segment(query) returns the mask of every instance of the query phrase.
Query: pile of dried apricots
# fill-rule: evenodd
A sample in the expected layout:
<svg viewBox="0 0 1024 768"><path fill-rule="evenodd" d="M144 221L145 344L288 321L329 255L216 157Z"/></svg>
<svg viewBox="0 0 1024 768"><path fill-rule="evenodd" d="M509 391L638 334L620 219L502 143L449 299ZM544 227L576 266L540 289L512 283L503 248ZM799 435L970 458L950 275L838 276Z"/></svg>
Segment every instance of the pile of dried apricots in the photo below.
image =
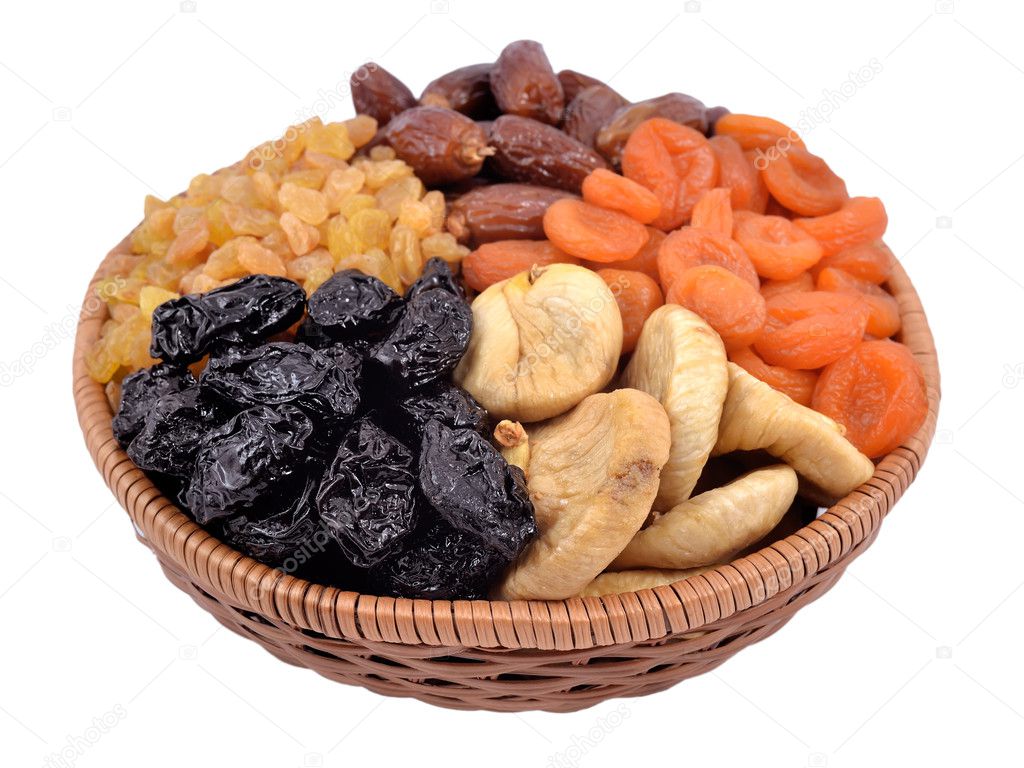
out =
<svg viewBox="0 0 1024 768"><path fill-rule="evenodd" d="M359 543L356 585L399 596L545 598L613 592L672 581L730 558L763 540L797 504L797 496L829 504L871 477L873 463L915 434L929 411L923 374L909 349L900 342L901 308L886 287L896 260L883 242L887 213L878 198L849 196L845 182L786 125L769 118L730 112L677 92L633 103L593 77L552 68L539 43L518 40L493 63L461 67L431 82L419 98L380 65L365 64L351 78L356 118L326 125L315 117L217 173L195 177L187 192L169 200L147 199L145 220L107 264L99 288L111 315L86 363L94 379L107 385L117 436L138 466L174 483L196 521L219 525L226 540L273 565L325 522L345 553ZM248 417L257 443L281 417L282 402L296 425L311 417L309 457L277 473L241 472L228 493L195 467L232 459L220 441ZM359 495L378 481L402 498L403 520L376 524L383 503ZM522 518L514 536L498 524L507 506ZM203 438L179 446L182 422ZM267 511L283 505L282 519L263 526ZM285 295L289 310L266 310ZM402 476L402 483L380 480L384 471Z"/></svg>

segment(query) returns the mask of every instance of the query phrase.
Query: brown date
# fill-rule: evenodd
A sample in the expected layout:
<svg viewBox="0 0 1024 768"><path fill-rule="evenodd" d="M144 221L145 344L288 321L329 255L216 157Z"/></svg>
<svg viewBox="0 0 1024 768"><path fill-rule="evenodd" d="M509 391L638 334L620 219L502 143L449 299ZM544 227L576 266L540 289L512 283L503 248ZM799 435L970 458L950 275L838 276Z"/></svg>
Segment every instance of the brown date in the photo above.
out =
<svg viewBox="0 0 1024 768"><path fill-rule="evenodd" d="M650 118L661 117L686 125L703 133L707 130L706 106L701 102L690 96L680 93L669 93L662 96L630 104L617 110L598 133L595 142L596 149L610 162L617 167L620 163L622 150L627 140L637 125Z"/></svg>
<svg viewBox="0 0 1024 768"><path fill-rule="evenodd" d="M605 83L591 76L569 69L565 69L557 72L557 77L563 89L565 103L568 105L580 92L586 88L597 85L606 85Z"/></svg>
<svg viewBox="0 0 1024 768"><path fill-rule="evenodd" d="M507 44L497 59L490 74L490 87L498 106L503 113L530 118L553 125L557 124L561 119L565 104L562 86L552 68L542 46L535 41L523 40Z"/></svg>
<svg viewBox="0 0 1024 768"><path fill-rule="evenodd" d="M353 104L357 113L366 114L376 119L382 127L396 115L407 109L417 105L417 101L411 91L398 79L378 64L372 62L368 62L356 70L350 77L350 82Z"/></svg>
<svg viewBox="0 0 1024 768"><path fill-rule="evenodd" d="M423 106L405 110L390 121L383 131L386 142L394 149L397 156L410 165L423 183L430 186L455 182L473 176L480 171L485 157L491 153L484 130L470 118L453 110L439 107Z"/></svg>
<svg viewBox="0 0 1024 768"><path fill-rule="evenodd" d="M719 119L725 115L730 114L730 110L722 105L707 109L707 119L708 125L706 135L710 137L714 135L715 125Z"/></svg>
<svg viewBox="0 0 1024 768"><path fill-rule="evenodd" d="M425 106L437 106L452 109L474 119L490 119L500 114L490 88L490 74L494 64L476 64L458 68L439 77L427 85L420 98L420 103Z"/></svg>
<svg viewBox="0 0 1024 768"><path fill-rule="evenodd" d="M543 227L543 214L555 200L575 196L565 191L546 187L515 183L501 183L477 188L462 195L450 205L447 221L447 228L460 242L474 248L482 244L501 240L520 239L540 240L545 238Z"/></svg>
<svg viewBox="0 0 1024 768"><path fill-rule="evenodd" d="M608 86L598 84L588 87L579 92L566 108L562 126L562 130L585 145L592 146L597 133L610 119L617 110L629 102Z"/></svg>
<svg viewBox="0 0 1024 768"><path fill-rule="evenodd" d="M584 178L595 168L607 168L607 163L594 150L554 127L528 118L512 115L503 115L494 122L490 135L490 142L495 152L488 165L490 170L503 180L536 184L568 190L575 193L579 192Z"/></svg>

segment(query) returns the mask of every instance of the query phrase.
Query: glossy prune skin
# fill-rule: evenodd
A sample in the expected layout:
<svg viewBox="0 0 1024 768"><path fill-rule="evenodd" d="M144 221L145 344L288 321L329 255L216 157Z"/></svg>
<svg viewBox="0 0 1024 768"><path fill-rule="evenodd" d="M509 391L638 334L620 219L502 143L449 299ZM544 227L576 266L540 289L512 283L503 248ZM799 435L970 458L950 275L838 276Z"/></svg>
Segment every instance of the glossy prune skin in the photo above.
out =
<svg viewBox="0 0 1024 768"><path fill-rule="evenodd" d="M487 436L488 412L464 389L448 382L438 382L428 388L411 393L400 399L388 410L389 424L394 433L413 444L419 445L427 424L433 419L452 429L468 429Z"/></svg>
<svg viewBox="0 0 1024 768"><path fill-rule="evenodd" d="M315 507L315 493L319 485L319 473L313 472L287 494L280 494L280 509L263 516L257 510L230 517L222 522L219 531L224 541L244 553L269 565L278 566L301 559L305 562L323 554L331 542L322 528ZM263 503L270 506L269 500Z"/></svg>
<svg viewBox="0 0 1024 768"><path fill-rule="evenodd" d="M410 300L422 292L436 288L447 291L453 295L465 300L465 292L460 282L456 279L447 263L442 259L435 257L428 260L424 266L420 276L407 290L404 296L405 300Z"/></svg>
<svg viewBox="0 0 1024 768"><path fill-rule="evenodd" d="M192 480L186 492L187 507L200 524L255 508L273 498L307 471L307 457L312 447L314 427L309 417L300 409L284 403L274 408L263 405L254 406L240 412L227 422L205 434L199 444Z"/></svg>
<svg viewBox="0 0 1024 768"><path fill-rule="evenodd" d="M375 62L367 62L350 75L350 85L353 103L356 114L366 114L376 119L381 126L386 125L391 119L405 110L416 106L417 100L410 90L392 74Z"/></svg>
<svg viewBox="0 0 1024 768"><path fill-rule="evenodd" d="M436 288L419 293L407 302L401 315L391 332L372 351L370 359L380 367L391 381L406 389L415 389L449 376L464 354L468 345L472 327L472 313L467 301L444 290Z"/></svg>
<svg viewBox="0 0 1024 768"><path fill-rule="evenodd" d="M388 331L403 306L402 298L381 280L353 269L348 269L336 273L319 287L309 298L308 319L313 321L320 332L338 341Z"/></svg>
<svg viewBox="0 0 1024 768"><path fill-rule="evenodd" d="M155 401L146 417L144 426L127 447L128 457L141 469L177 478L187 478L191 476L201 440L210 429L225 421L228 415L225 409L205 396L198 387L193 386L182 391L168 393Z"/></svg>
<svg viewBox="0 0 1024 768"><path fill-rule="evenodd" d="M345 367L340 366L334 356L319 352L302 343L274 342L253 348L232 348L211 357L200 378L200 386L213 397L244 407L252 405L276 406L286 403L299 407L320 424L335 429L349 422L360 408L359 380L361 367L359 360L343 349Z"/></svg>
<svg viewBox="0 0 1024 768"><path fill-rule="evenodd" d="M424 105L439 106L454 110L476 120L493 118L500 113L490 88L490 75L494 64L487 63L464 66L451 71L437 78L427 85L420 97L420 103Z"/></svg>
<svg viewBox="0 0 1024 768"><path fill-rule="evenodd" d="M144 368L125 377L121 387L121 400L117 414L113 417L112 426L114 434L122 448L126 448L144 427L147 416L159 398L165 395L186 390L196 386L196 380L192 373L185 367L163 364L158 364L148 368Z"/></svg>
<svg viewBox="0 0 1024 768"><path fill-rule="evenodd" d="M486 599L489 588L512 562L472 535L454 528L440 518L425 524L409 539L401 552L384 560L370 572L371 588L381 594L399 597L427 599Z"/></svg>
<svg viewBox="0 0 1024 768"><path fill-rule="evenodd" d="M152 318L152 339L150 354L167 362L188 363L198 360L216 343L252 345L288 328L301 318L305 307L305 293L300 285L285 278L258 274L245 277L230 285L202 294L185 296L165 302L154 310Z"/></svg>
<svg viewBox="0 0 1024 768"><path fill-rule="evenodd" d="M532 118L554 126L561 118L565 103L562 86L540 44L530 40L519 40L511 43L504 48L496 61L490 74L490 88L502 113Z"/></svg>
<svg viewBox="0 0 1024 768"><path fill-rule="evenodd" d="M416 484L414 455L410 449L365 417L355 425L343 439L334 459L324 475L316 495L316 502L323 525L353 564L365 568L372 566L394 551L402 540L414 530L418 522L421 503Z"/></svg>
<svg viewBox="0 0 1024 768"><path fill-rule="evenodd" d="M453 110L435 106L423 106L407 110L394 118L384 130L384 137L399 159L407 163L424 184L431 186L453 183L474 176L481 170L486 154L487 136L482 127L468 117Z"/></svg>
<svg viewBox="0 0 1024 768"><path fill-rule="evenodd" d="M545 239L543 227L543 216L548 207L557 200L574 196L571 192L544 186L515 183L501 183L477 188L461 194L450 206L446 223L447 228L459 242L473 248L486 243L511 239Z"/></svg>
<svg viewBox="0 0 1024 768"><path fill-rule="evenodd" d="M487 546L512 561L537 533L535 515L522 470L509 464L487 439L476 432L466 429L451 429L435 420L428 422L424 430L419 463L419 483L425 498L449 524L482 540Z"/></svg>
<svg viewBox="0 0 1024 768"><path fill-rule="evenodd" d="M584 178L596 168L608 168L605 160L594 150L554 127L529 118L513 115L504 115L495 121L490 134L490 144L496 151L486 164L500 179L558 188L579 194Z"/></svg>

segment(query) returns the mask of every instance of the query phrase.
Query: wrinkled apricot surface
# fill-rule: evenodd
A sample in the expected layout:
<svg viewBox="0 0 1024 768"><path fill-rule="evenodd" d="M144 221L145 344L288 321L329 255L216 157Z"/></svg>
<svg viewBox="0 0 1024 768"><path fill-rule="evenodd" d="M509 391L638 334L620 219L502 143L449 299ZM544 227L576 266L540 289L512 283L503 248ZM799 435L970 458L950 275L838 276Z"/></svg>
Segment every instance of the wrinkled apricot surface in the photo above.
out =
<svg viewBox="0 0 1024 768"><path fill-rule="evenodd" d="M815 409L834 419L846 428L846 437L867 456L874 458L886 455L901 445L919 429L928 413L928 403L923 374L909 349L903 345L889 340L863 342L825 368L815 388L812 404Z"/></svg>
<svg viewBox="0 0 1024 768"><path fill-rule="evenodd" d="M794 278L816 264L822 256L822 248L815 239L786 219L778 216L760 215L745 211L738 211L734 216L733 238L743 247L760 276L768 279L787 280Z"/></svg>
<svg viewBox="0 0 1024 768"><path fill-rule="evenodd" d="M730 238L715 231L692 227L685 227L669 234L659 249L658 268L662 288L667 292L676 278L690 268L708 264L722 267L736 274L755 288L759 288L759 279L752 263L743 248Z"/></svg>
<svg viewBox="0 0 1024 768"><path fill-rule="evenodd" d="M691 218L691 226L717 231L730 238L733 232L733 214L730 190L724 187L716 187L703 194L695 205Z"/></svg>
<svg viewBox="0 0 1024 768"><path fill-rule="evenodd" d="M882 288L868 281L859 279L839 269L828 267L818 273L816 286L819 290L846 293L858 296L867 303L869 310L866 333L876 338L887 338L897 333L901 327L898 301Z"/></svg>
<svg viewBox="0 0 1024 768"><path fill-rule="evenodd" d="M877 240L884 234L887 224L887 216L884 206L878 198L868 197L854 197L845 201L840 209L833 213L817 217L795 219L794 223L813 237L821 244L825 256L830 256L852 247Z"/></svg>
<svg viewBox="0 0 1024 768"><path fill-rule="evenodd" d="M569 263L578 264L579 260L562 251L549 241L505 240L485 244L468 254L464 259L462 265L462 274L468 286L477 291L482 291L493 284L509 278L536 265L543 266L555 263Z"/></svg>
<svg viewBox="0 0 1024 768"><path fill-rule="evenodd" d="M639 222L646 224L657 218L661 211L661 205L654 193L641 185L625 177L603 168L597 168L584 179L582 186L582 193L584 201L603 208L622 212Z"/></svg>
<svg viewBox="0 0 1024 768"><path fill-rule="evenodd" d="M766 164L762 172L765 183L773 198L787 209L802 216L820 216L837 211L848 197L845 183L829 167L823 159L799 147L793 147L790 151L773 156Z"/></svg>
<svg viewBox="0 0 1024 768"><path fill-rule="evenodd" d="M623 331L623 343L622 352L627 353L633 351L646 320L656 309L664 304L662 291L655 280L642 272L626 270L605 268L596 272L607 283L617 303L622 317Z"/></svg>
<svg viewBox="0 0 1024 768"><path fill-rule="evenodd" d="M796 370L770 365L760 358L752 348L746 347L729 351L729 359L763 382L784 393L799 404L810 407L815 386L818 379L818 372L811 370Z"/></svg>
<svg viewBox="0 0 1024 768"><path fill-rule="evenodd" d="M563 198L548 206L543 218L543 226L546 236L558 247L567 253L580 259L604 263L626 260L636 256L649 237L648 231L643 224L618 211L609 210L571 198Z"/></svg>
<svg viewBox="0 0 1024 768"><path fill-rule="evenodd" d="M764 300L755 288L732 272L717 265L704 265L687 270L674 281L666 297L666 302L683 306L698 314L720 335L727 350L749 346L760 337L766 318L766 308Z"/></svg>

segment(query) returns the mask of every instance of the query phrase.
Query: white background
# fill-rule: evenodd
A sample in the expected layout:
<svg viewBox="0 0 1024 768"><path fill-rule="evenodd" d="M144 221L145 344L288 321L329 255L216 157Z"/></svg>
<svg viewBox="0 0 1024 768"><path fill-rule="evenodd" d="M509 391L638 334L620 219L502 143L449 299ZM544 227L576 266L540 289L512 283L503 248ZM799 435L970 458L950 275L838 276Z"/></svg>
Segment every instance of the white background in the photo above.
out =
<svg viewBox="0 0 1024 768"><path fill-rule="evenodd" d="M118 723L67 763L82 766L151 765L342 766L370 759L395 764L622 766L660 758L703 765L832 766L1017 763L1024 717L1024 666L1020 661L1024 474L1020 470L1019 427L1024 410L1022 218L1024 54L1018 41L1024 22L1019 4L1002 2L824 2L578 3L445 0L378 3L228 2L200 0L192 13L173 2L114 2L6 3L0 31L0 307L4 468L0 476L0 747L3 765L39 766L106 715ZM889 241L919 287L938 340L945 390L937 437L923 474L886 522L878 540L829 595L799 613L785 629L713 672L657 696L611 702L573 715L457 713L337 685L278 661L220 626L165 580L98 476L81 443L70 392L71 331L84 287L102 254L139 220L145 193L166 197L184 188L193 174L223 166L305 113L366 59L375 58L417 91L434 76L460 64L492 59L505 43L526 36L543 41L554 65L594 73L634 100L679 89L716 104L794 122L874 59L881 70L804 137L844 177L853 193L882 196L890 213ZM9 365L20 359L32 372L12 377ZM324 117L349 116L347 98Z"/></svg>

